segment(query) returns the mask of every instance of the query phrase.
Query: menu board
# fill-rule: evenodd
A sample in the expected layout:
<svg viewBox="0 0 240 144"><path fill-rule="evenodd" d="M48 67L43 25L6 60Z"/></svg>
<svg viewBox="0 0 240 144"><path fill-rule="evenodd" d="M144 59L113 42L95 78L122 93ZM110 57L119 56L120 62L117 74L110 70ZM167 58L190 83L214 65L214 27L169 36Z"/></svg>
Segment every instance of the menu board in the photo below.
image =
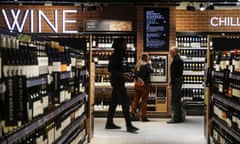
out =
<svg viewBox="0 0 240 144"><path fill-rule="evenodd" d="M169 45L169 8L145 8L144 11L144 35L144 51L168 51Z"/></svg>

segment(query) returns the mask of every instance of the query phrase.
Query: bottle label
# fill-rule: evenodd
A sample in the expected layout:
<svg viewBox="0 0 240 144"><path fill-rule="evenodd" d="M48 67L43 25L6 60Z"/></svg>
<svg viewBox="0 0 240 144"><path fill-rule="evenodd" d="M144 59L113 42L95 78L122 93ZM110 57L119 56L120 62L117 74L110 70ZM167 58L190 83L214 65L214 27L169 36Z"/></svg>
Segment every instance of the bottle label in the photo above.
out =
<svg viewBox="0 0 240 144"><path fill-rule="evenodd" d="M240 89L234 88L232 88L232 95L236 97L240 98Z"/></svg>
<svg viewBox="0 0 240 144"><path fill-rule="evenodd" d="M16 85L17 81L17 78L15 77L9 77L5 79L6 85L6 91L4 95L5 99L5 107L3 112L4 112L3 116L5 121L6 126L13 126L17 125L17 118L18 112L17 114L18 104L18 96L16 96L17 89Z"/></svg>

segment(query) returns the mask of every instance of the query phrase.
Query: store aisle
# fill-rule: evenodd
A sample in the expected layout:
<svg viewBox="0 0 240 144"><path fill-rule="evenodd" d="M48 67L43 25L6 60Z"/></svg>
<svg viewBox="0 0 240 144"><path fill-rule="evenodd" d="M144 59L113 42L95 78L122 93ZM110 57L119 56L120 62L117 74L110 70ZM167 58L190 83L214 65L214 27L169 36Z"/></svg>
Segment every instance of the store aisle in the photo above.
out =
<svg viewBox="0 0 240 144"><path fill-rule="evenodd" d="M139 134L133 134L126 132L124 123L123 118L115 118L115 123L121 126L123 128L119 130L107 130L104 128L106 119L104 118L95 118L94 129L94 136L92 139L90 144L205 144L204 129L204 121L203 117L199 116L187 116L185 123L173 124L168 124L166 123L168 119L162 118L150 118L151 122L134 122L134 125L140 129Z"/></svg>

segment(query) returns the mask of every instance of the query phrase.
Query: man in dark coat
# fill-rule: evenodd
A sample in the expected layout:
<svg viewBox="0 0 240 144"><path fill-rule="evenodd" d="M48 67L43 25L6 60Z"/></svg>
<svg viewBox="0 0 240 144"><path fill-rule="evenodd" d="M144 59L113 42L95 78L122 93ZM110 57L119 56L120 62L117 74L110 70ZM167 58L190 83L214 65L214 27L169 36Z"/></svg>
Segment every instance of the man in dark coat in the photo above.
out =
<svg viewBox="0 0 240 144"><path fill-rule="evenodd" d="M172 47L170 50L170 54L173 59L172 63L171 64L170 70L171 82L170 80L171 88L171 103L173 114L172 119L167 123L177 123L182 121L181 114L181 109L182 111L181 104L181 89L183 81L182 74L183 76L183 61L179 55L179 53L178 55L179 49L176 47Z"/></svg>
<svg viewBox="0 0 240 144"><path fill-rule="evenodd" d="M112 87L112 94L111 101L109 105L107 120L105 128L108 129L119 129L120 127L114 124L113 119L116 109L117 104L120 102L122 106L122 109L124 116L126 124L127 132L135 133L139 129L132 125L130 116L129 107L129 100L125 86L125 82L128 81L132 81L134 78L133 74L128 66L126 55L126 40L123 38L116 38L112 46L114 49L114 51L109 60L108 71L109 71L111 75L110 79Z"/></svg>

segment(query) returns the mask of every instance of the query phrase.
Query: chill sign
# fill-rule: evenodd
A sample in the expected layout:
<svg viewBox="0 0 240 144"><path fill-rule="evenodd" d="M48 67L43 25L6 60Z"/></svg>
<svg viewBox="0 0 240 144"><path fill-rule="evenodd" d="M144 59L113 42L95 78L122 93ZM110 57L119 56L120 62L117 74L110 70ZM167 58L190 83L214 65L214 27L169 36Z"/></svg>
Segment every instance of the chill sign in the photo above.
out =
<svg viewBox="0 0 240 144"><path fill-rule="evenodd" d="M223 26L227 27L225 26L230 27L239 27L240 25L240 17L211 17L210 22L211 26L215 27L219 27Z"/></svg>
<svg viewBox="0 0 240 144"><path fill-rule="evenodd" d="M57 33L76 33L79 31L70 29L72 30L67 29L68 24L69 25L74 25L76 28L76 20L74 19L69 18L68 19L69 15L76 14L78 10L59 10L55 9L50 12L49 11L45 12L42 10L24 9L1 9L1 13L3 17L5 24L9 31L14 31L23 32L25 27L29 25L29 32L34 33L40 33L44 32L44 28L47 26L43 26L43 22L45 22L52 31L52 32Z"/></svg>

